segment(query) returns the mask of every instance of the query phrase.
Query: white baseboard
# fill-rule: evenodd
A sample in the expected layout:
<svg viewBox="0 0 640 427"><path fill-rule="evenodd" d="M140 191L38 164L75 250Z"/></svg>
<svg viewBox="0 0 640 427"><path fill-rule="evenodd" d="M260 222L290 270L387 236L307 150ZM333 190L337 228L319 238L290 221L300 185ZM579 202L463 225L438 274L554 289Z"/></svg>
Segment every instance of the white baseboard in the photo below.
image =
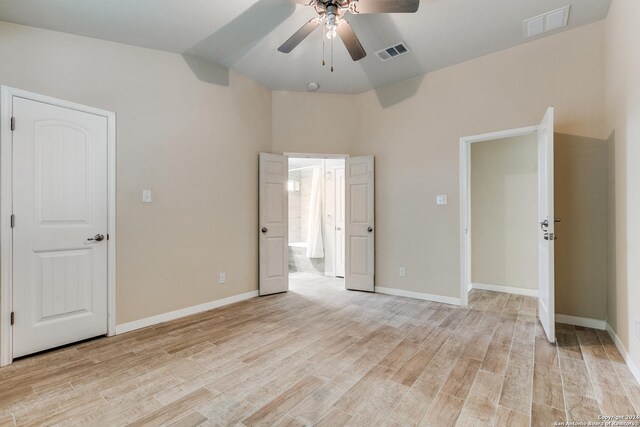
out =
<svg viewBox="0 0 640 427"><path fill-rule="evenodd" d="M579 317L561 314L556 314L556 322L571 325L584 327L601 330L607 330L607 321L603 320L589 318Z"/></svg>
<svg viewBox="0 0 640 427"><path fill-rule="evenodd" d="M116 326L116 335L158 324L191 315L207 311L227 305L259 296L258 290L244 293L194 306L189 307L138 320L122 324Z"/></svg>
<svg viewBox="0 0 640 427"><path fill-rule="evenodd" d="M613 340L616 346L623 357L626 363L636 380L640 383L640 369L637 367L621 341L611 326L607 322L606 329L609 334Z"/></svg>
<svg viewBox="0 0 640 427"><path fill-rule="evenodd" d="M499 285L494 285L478 283L472 283L469 288L489 291L507 293L527 296L538 297L538 289L530 289L511 287Z"/></svg>
<svg viewBox="0 0 640 427"><path fill-rule="evenodd" d="M399 296L423 300L436 302L454 305L461 305L461 301L459 298L436 295L404 290L399 289L375 286L375 292L390 295Z"/></svg>

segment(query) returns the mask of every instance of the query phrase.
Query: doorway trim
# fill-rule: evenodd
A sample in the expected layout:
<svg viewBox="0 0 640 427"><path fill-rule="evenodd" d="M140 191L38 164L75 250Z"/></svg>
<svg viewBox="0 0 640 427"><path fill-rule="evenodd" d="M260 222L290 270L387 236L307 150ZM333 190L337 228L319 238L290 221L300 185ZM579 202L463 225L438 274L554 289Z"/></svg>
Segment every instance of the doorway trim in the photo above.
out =
<svg viewBox="0 0 640 427"><path fill-rule="evenodd" d="M526 127L464 137L460 138L460 176L460 228L459 232L460 240L460 305L465 308L468 304L468 294L471 287L471 232L470 215L471 211L470 200L470 193L471 189L470 180L471 161L470 156L470 150L471 144L506 138L530 135L538 132L540 126L530 126Z"/></svg>
<svg viewBox="0 0 640 427"><path fill-rule="evenodd" d="M13 359L12 332L10 317L12 309L13 274L12 270L13 260L12 254L13 238L11 230L12 200L12 132L11 128L12 108L12 98L17 97L105 117L107 121L107 204L108 214L107 235L107 336L113 336L116 332L116 142L116 114L113 112L2 85L0 89L0 271L0 366L10 365Z"/></svg>
<svg viewBox="0 0 640 427"><path fill-rule="evenodd" d="M297 158L328 159L346 159L351 156L348 154L326 154L310 153L288 152L284 152L283 155L289 157Z"/></svg>

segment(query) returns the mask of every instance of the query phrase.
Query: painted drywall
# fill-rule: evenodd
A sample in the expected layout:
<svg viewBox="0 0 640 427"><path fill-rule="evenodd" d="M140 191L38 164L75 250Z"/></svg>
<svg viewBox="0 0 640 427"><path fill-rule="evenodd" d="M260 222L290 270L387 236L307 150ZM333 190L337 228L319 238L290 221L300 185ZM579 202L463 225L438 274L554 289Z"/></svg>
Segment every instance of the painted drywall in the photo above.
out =
<svg viewBox="0 0 640 427"><path fill-rule="evenodd" d="M350 152L360 136L359 111L359 97L350 95L337 95L318 93L286 92L274 91L272 96L273 102L273 152L278 153L292 152L326 154L346 154Z"/></svg>
<svg viewBox="0 0 640 427"><path fill-rule="evenodd" d="M605 140L609 135L604 116L604 21L548 37L354 97L282 92L273 93L273 131L274 151L348 152L353 155L374 154L376 158L376 286L449 297L460 297L459 196L459 141L460 137L538 124L548 106L556 106L556 132ZM601 318L601 308L579 307L558 300L559 313ZM333 138L327 137L327 111L335 112L329 122L334 124ZM447 194L449 204L441 207L435 203L438 194ZM591 263L589 251L582 251L583 262ZM406 266L407 277L399 277L399 266ZM345 129L345 115L352 125Z"/></svg>
<svg viewBox="0 0 640 427"><path fill-rule="evenodd" d="M227 85L213 85L200 80L180 55L0 22L0 83L116 112L117 118L117 320L120 324L250 291L257 290L258 153L271 148L271 91L236 73L227 74ZM141 189L153 190L154 203L141 204ZM218 285L218 272L226 272L226 285Z"/></svg>
<svg viewBox="0 0 640 427"><path fill-rule="evenodd" d="M614 207L615 217L615 257L611 259L611 268L615 268L615 282L610 284L609 323L629 353L636 366L640 366L640 327L637 323L640 319L640 223L640 169L637 164L640 157L640 80L640 28L637 24L640 13L640 2L633 0L614 0L606 21L606 97L607 129L613 132L611 140L615 142L615 194Z"/></svg>
<svg viewBox="0 0 640 427"><path fill-rule="evenodd" d="M9 24L0 23L0 83L115 111L118 115L118 324L257 289L257 155L259 151L370 154L376 155L377 285L386 287L452 297L459 297L458 172L458 139L463 136L538 123L547 106L556 106L558 132L605 139L612 129L604 121L604 22L599 22L538 40L358 96L273 92L237 74L185 61L178 55ZM627 145L616 143L616 191L626 186L619 176ZM151 187L156 201L148 206L140 203L140 190ZM449 206L436 206L435 195L449 194ZM227 285L216 285L217 272L227 271ZM616 199L618 217L624 214L624 200ZM623 231L618 230L617 248L624 248ZM407 266L407 277L398 277L398 266ZM620 35L609 28L609 44ZM609 93L620 108L627 106ZM618 278L625 272L618 266Z"/></svg>
<svg viewBox="0 0 640 427"><path fill-rule="evenodd" d="M556 132L598 138L606 138L603 107L604 43L603 39L604 25L600 22L562 33L426 75L420 82L410 81L361 95L362 134L355 154L372 154L376 156L376 282L381 286L453 297L458 297L460 292L459 197L459 137L538 124L548 106L556 106ZM401 101L391 102L395 93L406 94L417 82L416 94ZM446 206L437 206L435 197L447 193L449 202ZM398 277L398 268L401 264L407 266L407 278Z"/></svg>
<svg viewBox="0 0 640 427"><path fill-rule="evenodd" d="M556 226L555 258L556 308L557 313L602 320L607 320L608 249L607 245L609 221L608 202L609 193L608 182L608 153L607 140L555 133L555 186L555 215L562 220Z"/></svg>
<svg viewBox="0 0 640 427"><path fill-rule="evenodd" d="M607 189L608 193L607 206L608 221L607 228L607 296L606 300L607 304L607 319L610 326L616 331L618 322L617 313L617 270L616 266L617 254L617 227L616 223L617 219L616 204L616 158L615 133L614 131L606 142L607 146L607 158L608 162L607 177Z"/></svg>
<svg viewBox="0 0 640 427"><path fill-rule="evenodd" d="M538 289L538 187L537 134L529 135L470 144L470 159L471 281L475 283L533 290Z"/></svg>

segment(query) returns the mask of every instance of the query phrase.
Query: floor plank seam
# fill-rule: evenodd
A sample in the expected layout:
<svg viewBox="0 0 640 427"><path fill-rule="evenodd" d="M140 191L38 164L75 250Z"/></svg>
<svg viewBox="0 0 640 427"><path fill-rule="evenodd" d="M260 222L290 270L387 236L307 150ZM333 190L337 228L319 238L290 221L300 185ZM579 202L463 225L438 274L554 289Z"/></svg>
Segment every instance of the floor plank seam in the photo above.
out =
<svg viewBox="0 0 640 427"><path fill-rule="evenodd" d="M526 297L472 290L467 308L381 295L366 295L340 290L329 282L303 281L288 294L239 304L232 309L222 308L109 339L97 340L20 361L0 373L0 385L15 389L16 383L24 392L9 398L0 393L0 419L9 425L42 424L66 426L73 424L111 425L156 420L157 425L176 425L203 422L218 425L249 425L268 420L270 424L315 424L321 421L335 425L372 423L413 427L418 423L443 426L512 422L519 426L532 425L560 416L562 409L556 407L561 397L565 418L571 410L580 416L617 404L610 394L606 403L566 397L581 384L579 377L567 382L568 369L585 369L583 382L600 395L617 383L623 386L615 395L625 396L627 406L636 404L631 383L606 337L589 330L559 324L561 343L549 348L536 318L535 301ZM308 376L316 378L301 395L283 403L278 397L295 394L294 386ZM507 381L511 381L507 403L507 408L500 405ZM610 383L602 374L608 365L617 371ZM202 402L194 406L181 399L192 393ZM264 418L269 404L279 411ZM544 388L547 380L556 380L553 388ZM524 380L532 382L528 388L516 385ZM357 391L348 398L347 392L359 384ZM536 371L541 377L536 391ZM374 368L375 377L364 378ZM338 403L345 398L352 399L351 403ZM401 412L413 408L407 416ZM246 420L261 411L262 415Z"/></svg>

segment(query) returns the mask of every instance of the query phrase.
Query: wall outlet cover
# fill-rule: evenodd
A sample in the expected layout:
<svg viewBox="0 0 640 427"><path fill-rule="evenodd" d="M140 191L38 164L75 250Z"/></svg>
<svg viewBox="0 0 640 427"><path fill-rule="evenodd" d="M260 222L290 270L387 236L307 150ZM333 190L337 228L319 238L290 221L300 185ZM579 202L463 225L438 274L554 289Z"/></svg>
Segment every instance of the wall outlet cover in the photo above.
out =
<svg viewBox="0 0 640 427"><path fill-rule="evenodd" d="M146 189L142 191L142 202L145 203L151 203L152 201L152 194L151 190L147 189Z"/></svg>
<svg viewBox="0 0 640 427"><path fill-rule="evenodd" d="M447 205L448 203L448 199L447 195L439 195L436 197L436 201L438 205Z"/></svg>
<svg viewBox="0 0 640 427"><path fill-rule="evenodd" d="M219 274L219 284L224 284L226 281L226 272L225 274L224 272Z"/></svg>
<svg viewBox="0 0 640 427"><path fill-rule="evenodd" d="M399 273L400 277L406 277L406 268L403 266L402 265L399 269Z"/></svg>

